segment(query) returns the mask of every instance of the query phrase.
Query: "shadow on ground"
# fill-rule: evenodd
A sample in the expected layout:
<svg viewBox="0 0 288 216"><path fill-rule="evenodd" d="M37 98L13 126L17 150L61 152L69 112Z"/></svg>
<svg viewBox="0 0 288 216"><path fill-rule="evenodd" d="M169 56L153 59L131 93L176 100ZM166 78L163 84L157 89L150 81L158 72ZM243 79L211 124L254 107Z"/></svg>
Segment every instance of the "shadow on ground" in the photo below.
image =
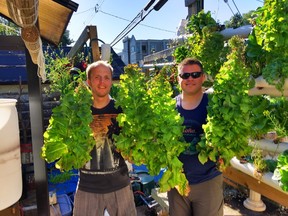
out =
<svg viewBox="0 0 288 216"><path fill-rule="evenodd" d="M249 191L247 188L239 186L236 190L234 187L233 187L224 183L224 198L225 206L232 210L235 210L236 214L234 213L230 215L229 214L225 214L225 216L237 216L235 215L250 216L288 216L288 208L285 207L278 204L263 196L261 198L263 202L264 202L266 206L266 210L263 212L257 212L247 209L243 204L244 200L248 197L249 197Z"/></svg>

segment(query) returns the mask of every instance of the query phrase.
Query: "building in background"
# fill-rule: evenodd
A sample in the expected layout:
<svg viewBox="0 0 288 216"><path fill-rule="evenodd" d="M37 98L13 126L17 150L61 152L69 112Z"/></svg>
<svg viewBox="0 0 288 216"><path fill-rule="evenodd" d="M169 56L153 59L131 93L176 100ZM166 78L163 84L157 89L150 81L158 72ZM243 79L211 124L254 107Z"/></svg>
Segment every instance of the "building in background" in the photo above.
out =
<svg viewBox="0 0 288 216"><path fill-rule="evenodd" d="M177 29L177 34L176 38L155 40L153 39L141 40L137 40L132 34L132 37L127 37L123 39L123 49L121 53L119 53L123 62L127 65L128 64L138 64L141 66L144 64L154 64L168 62L172 62L173 60L172 54L176 47L180 44L182 44L185 39L185 33L186 35L185 29L189 19L192 15L197 13L204 9L204 0L185 0L185 5L188 9L187 18L180 20L179 25Z"/></svg>
<svg viewBox="0 0 288 216"><path fill-rule="evenodd" d="M129 64L139 64L144 58L146 56L169 48L171 41L170 39L156 39L138 40L137 41L133 34L131 38L127 36L123 40L123 50L121 54L121 57L123 61L126 65Z"/></svg>

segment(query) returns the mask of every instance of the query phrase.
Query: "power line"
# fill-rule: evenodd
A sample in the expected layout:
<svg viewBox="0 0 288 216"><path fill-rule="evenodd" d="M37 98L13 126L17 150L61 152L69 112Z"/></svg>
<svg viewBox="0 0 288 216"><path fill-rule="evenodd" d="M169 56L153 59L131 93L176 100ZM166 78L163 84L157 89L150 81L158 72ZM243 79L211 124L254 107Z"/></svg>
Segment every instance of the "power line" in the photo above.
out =
<svg viewBox="0 0 288 216"><path fill-rule="evenodd" d="M100 1L102 0L99 0L98 6L99 4L99 9L100 9L105 0Z"/></svg>
<svg viewBox="0 0 288 216"><path fill-rule="evenodd" d="M118 34L114 40L110 43L112 48L115 45L122 39L131 31L142 21L146 18L145 17L149 15L152 10L156 10L157 11L161 9L161 7L169 0L158 0L158 1L153 7L153 8L148 11L147 11L149 8L155 1L156 0L150 0L150 2L145 6L145 10L143 9L142 9L124 30Z"/></svg>
<svg viewBox="0 0 288 216"><path fill-rule="evenodd" d="M93 8L90 8L84 11L78 12L77 12L74 14L72 15L79 15L83 13L86 13L88 11L96 9L94 8L96 7L91 7Z"/></svg>
<svg viewBox="0 0 288 216"><path fill-rule="evenodd" d="M220 3L219 1L221 0L218 0L217 9L218 10L214 12L215 14L215 20L217 20L218 15L219 11L219 7Z"/></svg>
<svg viewBox="0 0 288 216"><path fill-rule="evenodd" d="M83 11L79 12L78 12L72 15L78 15L88 12L86 11L90 11L93 10L97 13L100 8L104 2L106 0L99 0L98 3L95 4L95 6Z"/></svg>
<svg viewBox="0 0 288 216"><path fill-rule="evenodd" d="M132 22L132 21L118 16L111 14L107 12L105 12L101 10L97 11L102 13L113 17L119 19L130 22Z"/></svg>
<svg viewBox="0 0 288 216"><path fill-rule="evenodd" d="M143 16L143 11L141 11L126 27L122 30L110 44L111 44L111 48L112 47L116 44L127 34L142 20ZM150 12L149 10L149 12L148 15Z"/></svg>
<svg viewBox="0 0 288 216"><path fill-rule="evenodd" d="M241 17L242 17L242 16L236 4L235 4L234 0L232 0L232 1L238 12Z"/></svg>
<svg viewBox="0 0 288 216"><path fill-rule="evenodd" d="M224 0L225 3L227 4L233 15L234 17L235 15L233 11L228 2L228 0Z"/></svg>
<svg viewBox="0 0 288 216"><path fill-rule="evenodd" d="M102 10L100 10L100 6L97 4L96 3L95 7L90 8L84 11L83 11L76 13L75 14L75 15L79 15L83 13L87 13L86 12L94 10L96 14L97 13L100 12L106 15L112 16L112 17L129 22L133 22L131 20L127 19L124 18L116 15L111 14ZM161 31L173 33L177 33L175 31L171 31L171 30L164 29L157 27L152 26L144 24L139 24L139 25L154 29ZM95 17L95 14L91 14L88 16L93 17L88 20L91 20ZM88 18L86 19L87 21L88 19Z"/></svg>
<svg viewBox="0 0 288 216"><path fill-rule="evenodd" d="M158 30L167 32L176 33L175 31L168 30L156 27L151 26L144 24L139 24L139 25L147 27ZM119 19L130 22L132 22L132 21L118 16L111 14L108 13L101 10L98 11L102 13L116 18Z"/></svg>

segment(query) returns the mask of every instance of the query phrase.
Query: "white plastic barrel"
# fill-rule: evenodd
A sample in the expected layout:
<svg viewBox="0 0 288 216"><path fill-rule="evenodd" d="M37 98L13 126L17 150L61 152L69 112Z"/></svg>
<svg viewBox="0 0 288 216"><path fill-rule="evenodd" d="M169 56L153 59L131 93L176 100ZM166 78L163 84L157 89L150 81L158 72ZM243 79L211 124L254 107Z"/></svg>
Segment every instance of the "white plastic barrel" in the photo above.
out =
<svg viewBox="0 0 288 216"><path fill-rule="evenodd" d="M20 145L20 141L18 119L17 111L15 106L17 101L16 99L0 99L0 211L12 205L17 202L20 198L22 194L22 175L21 164Z"/></svg>

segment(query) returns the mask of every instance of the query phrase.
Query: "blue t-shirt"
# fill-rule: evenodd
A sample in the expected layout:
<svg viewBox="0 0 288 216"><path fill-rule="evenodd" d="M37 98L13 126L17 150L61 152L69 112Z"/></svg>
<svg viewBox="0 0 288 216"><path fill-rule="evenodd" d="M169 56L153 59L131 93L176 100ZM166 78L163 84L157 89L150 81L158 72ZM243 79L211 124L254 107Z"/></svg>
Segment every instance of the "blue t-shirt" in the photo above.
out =
<svg viewBox="0 0 288 216"><path fill-rule="evenodd" d="M208 99L208 95L204 94L202 99L199 105L195 109L189 110L183 109L181 95L176 96L176 108L182 117L184 117L184 122L183 124L185 127L183 134L183 136L186 142L190 143L189 147L182 153L180 154L179 159L183 164L184 172L189 183L190 184L196 184L212 179L222 173L216 169L216 163L209 160L204 164L201 163L198 158L198 153L196 149L196 146L204 132L202 126L202 125L206 124L207 114Z"/></svg>

